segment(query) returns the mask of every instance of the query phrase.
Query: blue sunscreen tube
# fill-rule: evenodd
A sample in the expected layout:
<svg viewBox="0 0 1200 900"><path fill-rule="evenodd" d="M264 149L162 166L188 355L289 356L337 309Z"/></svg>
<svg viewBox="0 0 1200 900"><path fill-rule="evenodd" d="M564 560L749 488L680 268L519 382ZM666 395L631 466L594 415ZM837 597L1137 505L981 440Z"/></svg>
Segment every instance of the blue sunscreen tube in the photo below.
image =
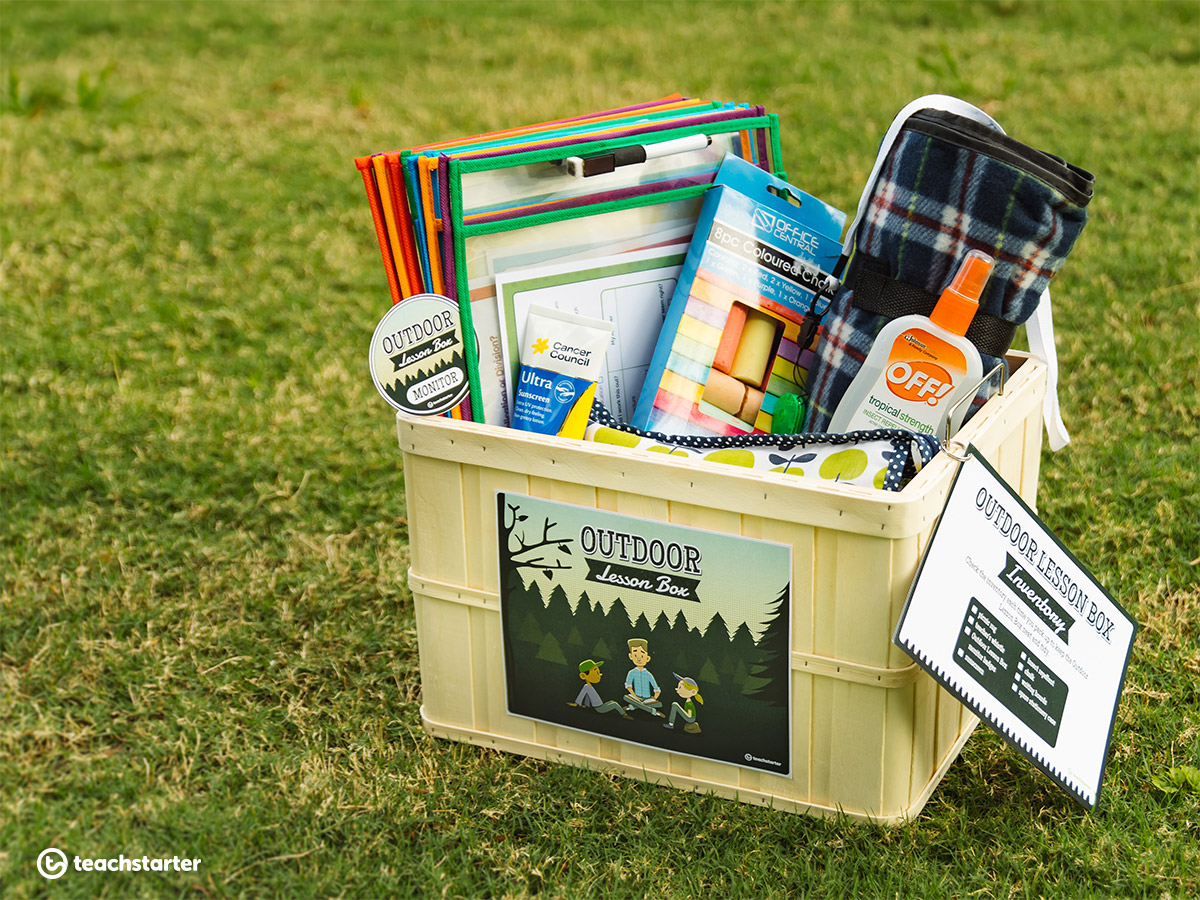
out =
<svg viewBox="0 0 1200 900"><path fill-rule="evenodd" d="M529 309L521 355L522 366L515 391L512 427L519 430L583 439L613 327L611 322L582 316L547 307L533 306Z"/></svg>

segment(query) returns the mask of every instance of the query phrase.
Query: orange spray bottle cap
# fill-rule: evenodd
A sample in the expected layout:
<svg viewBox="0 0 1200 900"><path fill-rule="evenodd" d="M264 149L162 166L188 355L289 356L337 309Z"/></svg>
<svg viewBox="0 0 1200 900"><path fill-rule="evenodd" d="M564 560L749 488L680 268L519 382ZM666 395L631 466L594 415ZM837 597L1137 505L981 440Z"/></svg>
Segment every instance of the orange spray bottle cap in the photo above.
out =
<svg viewBox="0 0 1200 900"><path fill-rule="evenodd" d="M930 321L955 334L964 335L979 307L979 300L994 265L993 257L978 250L971 250L966 255L951 283L943 292L930 316Z"/></svg>

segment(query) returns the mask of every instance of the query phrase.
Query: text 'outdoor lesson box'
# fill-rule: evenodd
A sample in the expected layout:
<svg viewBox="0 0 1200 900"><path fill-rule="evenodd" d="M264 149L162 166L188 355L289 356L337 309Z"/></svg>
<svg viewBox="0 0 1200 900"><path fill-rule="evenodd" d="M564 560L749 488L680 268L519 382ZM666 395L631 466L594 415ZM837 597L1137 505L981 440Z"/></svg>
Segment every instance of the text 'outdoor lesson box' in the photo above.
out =
<svg viewBox="0 0 1200 900"><path fill-rule="evenodd" d="M978 721L891 641L894 628L958 463L943 452L897 493L656 454L629 454L616 447L434 417L400 415L397 428L404 461L411 547L409 582L416 608L425 727L434 735L797 812L848 815L891 823L918 814ZM1008 386L965 425L957 440L977 448L1029 505L1035 505L1047 368L1039 359L1013 352Z"/></svg>

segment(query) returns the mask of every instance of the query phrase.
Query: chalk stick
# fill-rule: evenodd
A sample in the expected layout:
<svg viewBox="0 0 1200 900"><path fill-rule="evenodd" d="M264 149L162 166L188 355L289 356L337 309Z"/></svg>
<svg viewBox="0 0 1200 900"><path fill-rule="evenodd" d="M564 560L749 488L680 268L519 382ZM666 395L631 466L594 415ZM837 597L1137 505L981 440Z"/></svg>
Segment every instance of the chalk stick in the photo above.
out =
<svg viewBox="0 0 1200 900"><path fill-rule="evenodd" d="M703 298L706 302L723 309L728 309L732 304L740 299L752 301L755 295L751 292L747 292L747 296L744 298L717 285L703 277L703 269L697 273L691 289L691 294Z"/></svg>
<svg viewBox="0 0 1200 900"><path fill-rule="evenodd" d="M780 377L777 375L772 375L769 380L766 388L766 392L780 396L787 393L801 393L800 386L794 382Z"/></svg>
<svg viewBox="0 0 1200 900"><path fill-rule="evenodd" d="M702 298L691 294L684 308L685 314L697 319L715 328L720 329L724 327L728 311L727 309L708 303Z"/></svg>
<svg viewBox="0 0 1200 900"><path fill-rule="evenodd" d="M695 404L683 398L661 389L657 392L654 404L655 409L686 422ZM655 430L663 431L667 430L660 424L655 425ZM677 432L672 431L667 433L686 433L685 429Z"/></svg>
<svg viewBox="0 0 1200 900"><path fill-rule="evenodd" d="M710 367L700 362L690 359L673 351L668 358L666 369L698 384L703 383L707 377Z"/></svg>
<svg viewBox="0 0 1200 900"><path fill-rule="evenodd" d="M677 334L671 345L671 356L681 356L707 367L711 365L714 352L713 348L685 336Z"/></svg>
<svg viewBox="0 0 1200 900"><path fill-rule="evenodd" d="M679 404L678 410L686 414L682 417L660 407L656 399L653 421L653 431L669 435L686 434L688 422L686 415L690 415L691 407L685 406L682 400L675 397L671 402Z"/></svg>
<svg viewBox="0 0 1200 900"><path fill-rule="evenodd" d="M729 311L713 361L712 366L722 372L729 373L742 338L749 311L743 304L735 303Z"/></svg>
<svg viewBox="0 0 1200 900"><path fill-rule="evenodd" d="M799 358L800 353L800 349L795 341L789 340L786 335L780 342L777 352L777 356L794 362Z"/></svg>
<svg viewBox="0 0 1200 900"><path fill-rule="evenodd" d="M720 337L720 331L715 328L685 314L681 317L678 332L686 337L711 347L714 352L719 343Z"/></svg>
<svg viewBox="0 0 1200 900"><path fill-rule="evenodd" d="M779 330L778 320L763 313L755 311L748 314L737 351L729 370L729 374L741 381L761 389L767 378L768 368L774 348L776 335Z"/></svg>
<svg viewBox="0 0 1200 900"><path fill-rule="evenodd" d="M700 401L692 411L692 421L689 433L697 433L699 428L718 435L732 435L745 434L751 430L751 426L707 403Z"/></svg>
<svg viewBox="0 0 1200 900"><path fill-rule="evenodd" d="M749 424L753 424L761 407L763 393L715 369L710 373L701 396L703 401Z"/></svg>
<svg viewBox="0 0 1200 900"><path fill-rule="evenodd" d="M660 389L685 399L690 403L695 401L701 395L702 385L682 377L676 373L665 370L659 384Z"/></svg>

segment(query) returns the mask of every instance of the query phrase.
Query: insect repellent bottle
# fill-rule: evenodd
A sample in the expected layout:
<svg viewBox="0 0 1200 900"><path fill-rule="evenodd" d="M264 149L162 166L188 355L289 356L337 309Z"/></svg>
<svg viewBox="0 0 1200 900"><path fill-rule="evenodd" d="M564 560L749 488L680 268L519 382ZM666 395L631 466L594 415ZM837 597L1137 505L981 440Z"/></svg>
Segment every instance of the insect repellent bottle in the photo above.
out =
<svg viewBox="0 0 1200 900"><path fill-rule="evenodd" d="M862 367L838 405L828 429L832 432L896 428L943 437L949 411L968 391L975 389L982 376L982 362L977 348L964 336L978 308L980 298L995 261L979 250L968 251L950 286L944 290L929 317L909 314L886 323L875 340ZM951 421L951 434L960 426L970 404L961 405Z"/></svg>

